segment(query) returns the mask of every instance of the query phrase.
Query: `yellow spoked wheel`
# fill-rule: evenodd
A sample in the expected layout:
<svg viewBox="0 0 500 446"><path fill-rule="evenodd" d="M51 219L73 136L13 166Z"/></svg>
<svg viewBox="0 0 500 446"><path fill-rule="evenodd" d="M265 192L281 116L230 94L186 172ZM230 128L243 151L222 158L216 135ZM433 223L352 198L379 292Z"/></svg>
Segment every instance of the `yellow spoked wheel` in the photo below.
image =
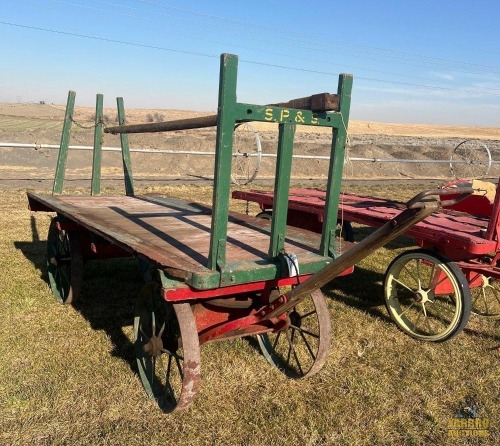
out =
<svg viewBox="0 0 500 446"><path fill-rule="evenodd" d="M471 288L472 310L473 313L482 317L494 319L500 319L500 280L480 274L481 281L481 285L476 287Z"/></svg>
<svg viewBox="0 0 500 446"><path fill-rule="evenodd" d="M448 340L460 333L467 323L471 312L471 301L470 292L467 281L461 270L454 263L443 257L427 250L417 250L404 253L395 258L388 268L386 273L384 287L385 303L391 317L402 330L411 336L421 340L439 342Z"/></svg>

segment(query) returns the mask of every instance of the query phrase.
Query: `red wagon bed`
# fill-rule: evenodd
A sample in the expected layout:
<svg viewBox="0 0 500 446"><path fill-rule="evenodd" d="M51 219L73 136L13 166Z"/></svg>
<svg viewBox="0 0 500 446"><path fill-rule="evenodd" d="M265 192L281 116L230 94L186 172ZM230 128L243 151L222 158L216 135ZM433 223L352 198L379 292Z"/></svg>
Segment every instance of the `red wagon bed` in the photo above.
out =
<svg viewBox="0 0 500 446"><path fill-rule="evenodd" d="M415 238L419 246L432 247L439 246L441 253L455 259L463 259L488 254L497 250L497 241L485 239L485 235L488 228L489 219L451 210L442 210L431 215L408 230L407 235ZM345 220L373 227L379 227L396 216L405 207L404 203L372 197L349 194L342 194L339 204L339 220ZM292 225L320 231L322 223L325 198L325 191L320 189L291 189L290 194L288 223ZM272 192L258 191L234 191L233 198L241 199L258 203L263 211L272 210L273 196Z"/></svg>

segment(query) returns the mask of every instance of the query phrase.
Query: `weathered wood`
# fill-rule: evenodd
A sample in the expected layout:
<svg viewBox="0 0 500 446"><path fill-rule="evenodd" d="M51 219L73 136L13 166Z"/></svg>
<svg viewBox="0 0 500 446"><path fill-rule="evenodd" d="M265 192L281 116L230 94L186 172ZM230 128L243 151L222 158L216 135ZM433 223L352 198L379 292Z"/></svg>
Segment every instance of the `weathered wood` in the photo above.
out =
<svg viewBox="0 0 500 446"><path fill-rule="evenodd" d="M173 131L212 127L217 125L217 121L218 115L209 115L209 116L169 121L163 122L123 125L105 128L105 133L117 134L134 133L147 133ZM307 97L295 99L286 102L274 104L267 104L271 106L286 108L291 108L321 112L328 111L339 111L339 96L336 94L322 93Z"/></svg>
<svg viewBox="0 0 500 446"><path fill-rule="evenodd" d="M110 133L114 134L123 133L146 133L183 130L201 128L212 127L217 125L217 115L212 115L208 116L202 117L163 122L138 124L123 125L105 128L105 133Z"/></svg>
<svg viewBox="0 0 500 446"><path fill-rule="evenodd" d="M206 268L209 251L211 228L211 219L210 208L196 207L180 200L171 200L165 197L161 199L148 197L64 195L42 195L29 192L28 196L32 210L41 209L54 211L124 250L162 268L171 268L191 274L208 275L214 273ZM267 250L269 242L269 222L253 217L238 214L229 218L227 252L233 262L248 262L255 270L267 257ZM318 257L316 253L319 242L319 235L293 228L289 228L285 246L286 250L297 254L305 268L307 263L316 261ZM274 275L266 280L275 278Z"/></svg>
<svg viewBox="0 0 500 446"><path fill-rule="evenodd" d="M339 96L336 94L322 93L320 94L316 94L308 97L293 99L287 102L272 104L268 105L286 108L290 108L320 112L329 111L339 111Z"/></svg>

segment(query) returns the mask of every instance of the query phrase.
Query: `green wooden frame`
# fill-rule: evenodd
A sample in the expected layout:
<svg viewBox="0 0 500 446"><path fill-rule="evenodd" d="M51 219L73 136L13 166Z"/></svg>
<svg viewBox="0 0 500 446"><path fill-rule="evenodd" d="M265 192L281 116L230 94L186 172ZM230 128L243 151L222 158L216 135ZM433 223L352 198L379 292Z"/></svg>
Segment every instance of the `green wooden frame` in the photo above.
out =
<svg viewBox="0 0 500 446"><path fill-rule="evenodd" d="M200 273L192 273L185 282L197 289L207 289L278 278L284 275L282 260L284 253L294 139L297 126L302 125L332 128L332 139L321 243L317 254L308 256L301 263L300 270L301 274L315 273L337 256L335 234L349 118L352 83L352 75L340 74L338 82L339 111L320 112L268 105L264 106L237 102L236 92L237 88L238 57L230 54L221 54L217 123L210 247L206 270ZM268 252L268 262L234 262L226 258L229 206L231 187L231 167L235 124L252 121L278 123L279 133L274 189L274 200ZM100 183L103 122L102 95L97 95L92 183L91 194L97 196L100 192ZM75 94L70 92L57 167L53 193L61 193L63 183ZM126 131L121 128L120 132L126 195L134 196L134 189L130 151ZM119 126L125 124L125 112L122 98L117 98ZM182 283L163 274L162 280L171 287Z"/></svg>
<svg viewBox="0 0 500 446"><path fill-rule="evenodd" d="M249 121L272 122L279 124L279 137L274 189L274 199L268 258L271 263L277 263L277 258L284 250L293 149L294 135L298 125L332 128L332 140L327 185L327 194L319 256L332 258L336 256L335 233L347 135L347 126L349 119L352 84L352 75L344 74L339 76L337 92L339 96L339 112L317 112L273 106L264 106L237 102L236 96L238 59L235 55L223 54L221 58L220 73L217 138L214 178L212 228L208 269L221 271L221 286L237 283L238 270L247 270L245 281L259 280L258 268L252 268L253 274L248 275L248 266L240 268L232 262L229 267L226 257L227 231L233 134L235 124Z"/></svg>

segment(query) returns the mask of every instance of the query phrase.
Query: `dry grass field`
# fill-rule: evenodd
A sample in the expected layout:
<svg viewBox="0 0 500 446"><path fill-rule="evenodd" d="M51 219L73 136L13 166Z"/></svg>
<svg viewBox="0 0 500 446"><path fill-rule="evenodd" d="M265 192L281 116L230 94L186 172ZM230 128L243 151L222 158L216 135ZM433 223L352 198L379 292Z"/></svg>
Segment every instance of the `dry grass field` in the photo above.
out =
<svg viewBox="0 0 500 446"><path fill-rule="evenodd" d="M463 333L449 342L434 344L414 340L402 333L389 318L382 301L382 284L384 271L391 259L411 245L411 240L403 237L363 260L352 276L336 279L324 288L332 320L333 340L327 363L321 372L307 380L297 381L288 379L266 362L252 342L242 339L202 346L202 377L201 390L193 406L184 413L164 415L153 401L146 397L136 371L132 338L132 313L135 300L142 284L137 265L131 260L97 262L86 265L82 298L74 307L58 304L48 288L45 267L45 241L51 215L28 212L25 190L0 190L0 262L3 273L0 283L0 358L0 445L382 445L500 444L500 352L494 348L500 344L499 322L473 317ZM489 437L477 439L457 439L448 437L448 424L469 396L480 405L480 415L490 420ZM350 187L347 191L403 200L426 188L426 183L413 186ZM210 203L211 187L180 186L148 188L140 192L162 192L168 195ZM369 229L357 227L354 232L358 241L369 233ZM244 213L245 203L231 202L233 209Z"/></svg>

